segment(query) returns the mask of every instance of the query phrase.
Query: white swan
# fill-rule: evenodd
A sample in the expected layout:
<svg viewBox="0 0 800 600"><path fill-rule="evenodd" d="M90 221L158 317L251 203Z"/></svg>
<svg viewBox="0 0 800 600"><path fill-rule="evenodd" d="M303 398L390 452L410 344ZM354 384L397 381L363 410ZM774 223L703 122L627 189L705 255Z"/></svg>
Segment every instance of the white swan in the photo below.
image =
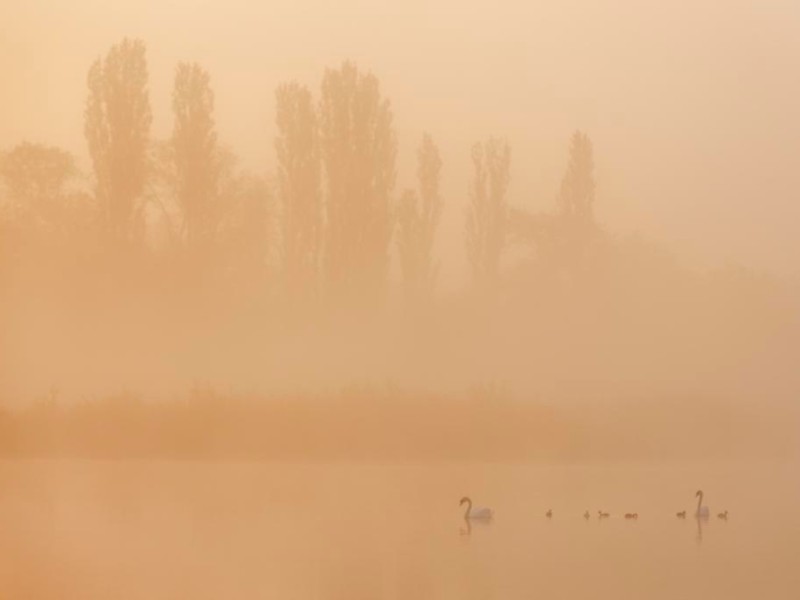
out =
<svg viewBox="0 0 800 600"><path fill-rule="evenodd" d="M491 509L484 507L473 507L471 499L465 496L460 500L459 505L466 503L467 507L464 516L466 520L474 519L487 520L491 519L493 515L493 511Z"/></svg>
<svg viewBox="0 0 800 600"><path fill-rule="evenodd" d="M696 497L698 497L698 503L695 515L696 518L701 518L705 519L709 517L709 508L702 505L703 495L702 489L696 492Z"/></svg>

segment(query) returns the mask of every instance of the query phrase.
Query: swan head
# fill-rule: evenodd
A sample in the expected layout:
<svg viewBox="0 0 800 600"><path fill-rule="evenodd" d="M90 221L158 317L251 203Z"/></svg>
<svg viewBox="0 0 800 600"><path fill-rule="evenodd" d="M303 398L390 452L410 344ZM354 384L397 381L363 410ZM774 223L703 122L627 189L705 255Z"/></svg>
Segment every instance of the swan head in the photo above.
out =
<svg viewBox="0 0 800 600"><path fill-rule="evenodd" d="M697 497L702 496L703 494L702 490L698 490L695 495Z"/></svg>
<svg viewBox="0 0 800 600"><path fill-rule="evenodd" d="M471 501L469 497L463 496L459 502L459 505L463 505L465 503L471 503Z"/></svg>

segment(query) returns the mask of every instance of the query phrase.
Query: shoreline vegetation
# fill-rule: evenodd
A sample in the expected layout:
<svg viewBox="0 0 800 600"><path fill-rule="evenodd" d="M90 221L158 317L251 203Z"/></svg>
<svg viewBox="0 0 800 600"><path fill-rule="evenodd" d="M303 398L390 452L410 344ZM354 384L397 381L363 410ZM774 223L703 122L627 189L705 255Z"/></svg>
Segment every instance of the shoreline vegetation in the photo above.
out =
<svg viewBox="0 0 800 600"><path fill-rule="evenodd" d="M689 397L669 400L654 398L596 402L570 401L556 405L513 397L491 386L472 389L464 395L413 394L390 387L351 388L334 394L260 397L223 395L211 390L195 390L179 400L150 402L131 394L66 404L51 398L21 408L0 410L0 458L164 459L325 460L379 461L460 460L529 462L570 462L660 459L788 458L797 455L796 425L799 416L786 407L756 407L730 400L698 401Z"/></svg>

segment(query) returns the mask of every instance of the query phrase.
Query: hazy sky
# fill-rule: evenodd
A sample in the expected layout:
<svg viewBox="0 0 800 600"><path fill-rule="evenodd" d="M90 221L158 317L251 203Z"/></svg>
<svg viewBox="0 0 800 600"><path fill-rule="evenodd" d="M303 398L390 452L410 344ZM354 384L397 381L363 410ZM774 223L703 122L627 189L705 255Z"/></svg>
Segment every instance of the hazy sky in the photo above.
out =
<svg viewBox="0 0 800 600"><path fill-rule="evenodd" d="M144 39L148 48L155 136L166 136L170 129L170 88L176 62L195 59L210 70L217 99L220 136L254 169L273 170L274 88L293 77L317 90L324 68L350 58L377 74L393 105L400 142L399 187L413 183L413 150L424 130L430 130L442 147L446 204L440 247L450 279L463 270L463 215L469 175L469 147L475 140L493 134L507 137L513 146L511 201L535 209L550 209L565 162L568 136L575 127L588 131L596 146L599 218L616 231L638 231L667 242L681 255L708 262L733 261L794 275L800 273L800 247L796 232L800 216L800 3L789 0L651 2L639 0L527 1L339 0L213 1L165 0L0 0L0 72L3 76L0 118L0 149L24 140L58 144L86 157L82 126L86 73L92 61L125 35Z"/></svg>

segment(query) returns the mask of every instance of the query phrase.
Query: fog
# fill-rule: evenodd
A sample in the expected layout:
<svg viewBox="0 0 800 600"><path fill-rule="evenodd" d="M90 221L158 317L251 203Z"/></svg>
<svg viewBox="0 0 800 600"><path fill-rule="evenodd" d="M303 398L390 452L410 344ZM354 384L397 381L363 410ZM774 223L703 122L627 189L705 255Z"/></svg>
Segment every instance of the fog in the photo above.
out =
<svg viewBox="0 0 800 600"><path fill-rule="evenodd" d="M413 182L413 150L423 130L431 132L440 144L445 164L442 183L447 203L440 242L447 285L455 287L466 272L460 238L471 143L492 134L508 138L515 152L511 202L537 208L551 207L564 168L567 136L575 129L587 130L597 145L598 216L616 230L637 231L670 243L673 252L714 265L725 261L797 275L797 247L792 225L800 216L791 192L800 186L800 176L794 166L800 147L800 123L791 117L800 99L800 82L796 76L800 11L792 2L701 1L674 5L628 0L592 2L336 2L281 1L265 4L236 0L228 2L62 2L6 0L0 7L0 68L4 74L0 138L6 146L25 140L61 145L88 163L81 119L86 94L85 75L91 62L124 36L139 37L147 44L154 136L165 137L171 129L170 96L175 65L182 60L198 61L212 74L220 136L251 168L273 168L274 90L282 82L293 78L316 89L324 69L348 59L375 73L394 108L400 146L398 156L400 189Z"/></svg>
<svg viewBox="0 0 800 600"><path fill-rule="evenodd" d="M784 1L376 1L0 0L0 598L713 598L798 598L800 411L800 168L800 3Z"/></svg>
<svg viewBox="0 0 800 600"><path fill-rule="evenodd" d="M49 401L71 405L124 395L148 402L173 402L203 388L239 400L334 397L349 389L400 390L397 395L433 394L444 403L486 387L530 405L698 402L746 410L758 404L795 412L800 382L793 366L799 346L797 237L800 139L798 70L800 10L790 2L699 2L670 6L653 2L352 2L99 2L33 2L0 5L0 70L4 75L0 138L3 153L2 352L0 398L13 409ZM141 139L131 134L126 150L114 150L114 97L101 83L114 81L113 47L143 60ZM374 116L363 116L371 149L342 131L335 107L350 78ZM417 177L424 138L429 147L429 184ZM98 89L93 97L90 68L99 59ZM178 95L177 64L184 64L183 96ZM329 112L323 107L328 80Z"/></svg>

